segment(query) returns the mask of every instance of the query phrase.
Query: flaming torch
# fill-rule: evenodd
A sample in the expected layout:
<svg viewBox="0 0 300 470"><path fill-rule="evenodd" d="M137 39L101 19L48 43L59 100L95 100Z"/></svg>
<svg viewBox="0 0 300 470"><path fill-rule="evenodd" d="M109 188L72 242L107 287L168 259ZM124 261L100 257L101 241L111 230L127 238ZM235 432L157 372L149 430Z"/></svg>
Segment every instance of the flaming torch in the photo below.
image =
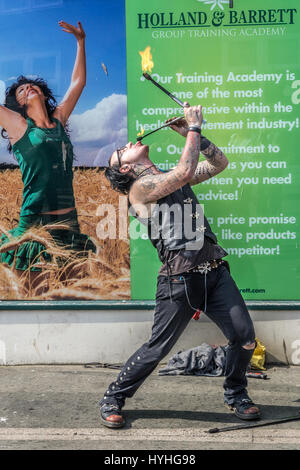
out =
<svg viewBox="0 0 300 470"><path fill-rule="evenodd" d="M147 46L145 50L146 51L140 51L139 54L141 55L142 59L142 66L143 76L149 81L150 81L157 87L166 94L179 105L183 107L184 107L184 103L171 93L158 83L148 74L152 72L152 68L154 67L153 59L152 61L151 47Z"/></svg>
<svg viewBox="0 0 300 470"><path fill-rule="evenodd" d="M144 131L145 132L143 127L141 127L141 131L137 134L138 139L137 137L138 142L140 139L141 141L144 135Z"/></svg>
<svg viewBox="0 0 300 470"><path fill-rule="evenodd" d="M151 47L148 45L144 51L138 51L142 59L142 69L144 78L151 82L168 96L180 106L183 107L185 106L183 102L154 80L150 75L154 66L154 63L152 57L151 51ZM176 118L164 125L150 132L151 133L144 134L144 128L138 135L137 141L140 141L147 136L154 133L163 128L167 127L171 125L182 118L182 116ZM206 122L204 119L203 121L204 125Z"/></svg>

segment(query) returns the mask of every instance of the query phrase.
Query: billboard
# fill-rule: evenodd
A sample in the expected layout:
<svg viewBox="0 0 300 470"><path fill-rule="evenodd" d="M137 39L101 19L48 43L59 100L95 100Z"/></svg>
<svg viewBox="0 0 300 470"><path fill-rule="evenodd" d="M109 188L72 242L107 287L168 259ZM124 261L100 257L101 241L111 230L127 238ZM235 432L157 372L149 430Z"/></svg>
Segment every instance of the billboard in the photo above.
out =
<svg viewBox="0 0 300 470"><path fill-rule="evenodd" d="M8 139L0 138L0 261L0 300L109 300L130 299L129 241L125 238L120 240L115 237L108 238L101 235L107 211L119 213L119 195L112 191L102 172L98 170L104 157L111 154L114 149L127 143L127 117L124 0L105 1L91 0L84 2L80 0L0 0L0 35L2 47L0 62L0 105L5 103L5 90L16 82L19 76L23 75L29 80L44 79L59 104L63 99L72 81L74 71L76 79L76 57L78 44L74 35L60 27L59 21L63 20L77 28L80 20L85 32L86 84L69 118L67 129L73 149L73 177L74 203L66 202L59 210L75 207L77 211L65 212L58 217L40 216L40 212L49 212L49 208L39 210L39 223L35 219L24 231L25 218L20 217L27 190L26 202L36 196L28 177L46 155L36 149L34 165L30 165L30 142L38 145L37 138L54 129L46 130L43 125L36 131L33 120L20 139L20 143L26 143L29 154L26 168L17 162L17 152L9 153L7 149ZM47 189L54 188L66 170L69 160L64 143L70 148L65 136L62 140L62 152L49 152L49 157L58 159L42 173L37 172L32 181L42 182L45 175L52 174ZM96 247L96 252L90 243L75 246L74 239L92 240ZM5 110L1 105L0 112L0 126L6 127ZM60 229L60 247L54 246L52 237ZM72 222L78 220L80 232L69 226L72 214ZM61 128L57 127L59 133L50 135L59 142ZM72 173L72 166L65 181L69 185ZM14 127L9 134L10 138L14 137ZM58 190L64 192L63 182ZM31 142L30 128L34 136Z"/></svg>
<svg viewBox="0 0 300 470"><path fill-rule="evenodd" d="M126 0L126 15L128 118L129 140L135 141L138 135L146 134L163 125L166 119L184 114L183 109L142 75L142 57L147 56L149 65L147 71L153 79L182 101L202 105L204 117L203 134L223 150L230 162L225 171L193 188L222 247L226 249L233 276L246 300L290 300L299 299L300 268L299 263L299 170L298 157L299 133L300 73L299 53L300 37L300 14L298 0L235 0L231 2L227 0L153 0L149 3L136 0ZM131 239L131 291L133 299L154 299L155 280L160 263L143 227L134 227L134 235ZM178 163L184 144L184 139L167 127L142 139L150 147L150 159L162 169L168 171Z"/></svg>
<svg viewBox="0 0 300 470"><path fill-rule="evenodd" d="M48 263L46 268L48 280L40 277L37 285L0 262L0 300L44 300L153 299L160 261L148 238L145 227L131 219L129 242L126 198L112 191L98 167L114 149L151 132L164 124L166 119L183 114L182 107L142 76L142 58L148 58L148 72L157 83L176 95L179 100L202 105L206 122L203 126L203 134L223 150L230 162L225 171L193 188L220 243L227 251L232 273L246 300L298 300L299 277L299 170L296 162L299 139L299 120L300 86L298 53L299 37L299 7L296 0L260 0L171 0L153 0L149 3L135 0L116 0L112 2L88 0L89 9L82 0L33 0L11 1L1 0L0 36L4 45L0 61L0 103L4 102L5 89L21 74L33 79L40 77L45 78L59 104L69 86L76 54L75 39L59 29L58 21L64 19L71 25L81 21L86 33L87 83L69 120L70 137L74 150L74 193L80 231L97 242L98 251L76 265L71 257L68 275L64 266ZM24 187L16 158L7 151L7 140L0 138L0 234L3 238L18 226ZM178 163L185 140L167 127L142 139L150 146L150 158L163 171L169 171ZM1 240L0 255L4 252Z"/></svg>

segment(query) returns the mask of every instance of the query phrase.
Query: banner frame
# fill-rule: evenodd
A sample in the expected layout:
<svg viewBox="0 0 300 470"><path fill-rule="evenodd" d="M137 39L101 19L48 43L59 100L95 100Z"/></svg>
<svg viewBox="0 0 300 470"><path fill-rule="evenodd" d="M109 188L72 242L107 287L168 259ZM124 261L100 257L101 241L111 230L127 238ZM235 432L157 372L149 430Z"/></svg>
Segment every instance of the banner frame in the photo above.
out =
<svg viewBox="0 0 300 470"><path fill-rule="evenodd" d="M154 310L155 306L155 301L128 300L112 301L108 300L90 301L82 301L78 300L70 301L0 301L0 311L7 310L12 311L44 310ZM300 301L297 300L293 301L247 301L245 302L249 310L300 310Z"/></svg>

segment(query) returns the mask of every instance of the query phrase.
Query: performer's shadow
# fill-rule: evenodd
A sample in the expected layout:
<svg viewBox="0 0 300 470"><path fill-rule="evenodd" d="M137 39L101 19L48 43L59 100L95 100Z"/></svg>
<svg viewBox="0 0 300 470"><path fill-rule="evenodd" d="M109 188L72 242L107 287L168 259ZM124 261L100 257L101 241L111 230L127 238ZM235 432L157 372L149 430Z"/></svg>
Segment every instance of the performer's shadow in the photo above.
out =
<svg viewBox="0 0 300 470"><path fill-rule="evenodd" d="M261 420L244 421L235 416L233 412L216 412L202 411L176 410L172 409L164 410L149 410L142 409L128 410L124 410L124 416L126 419L126 428L130 427L137 420L161 420L161 427L168 427L169 423L169 420L183 420L193 422L197 421L200 422L213 424L221 423L225 425L249 423L258 423L270 420L276 420L287 417L300 415L300 408L296 406L261 405L257 403L261 412Z"/></svg>

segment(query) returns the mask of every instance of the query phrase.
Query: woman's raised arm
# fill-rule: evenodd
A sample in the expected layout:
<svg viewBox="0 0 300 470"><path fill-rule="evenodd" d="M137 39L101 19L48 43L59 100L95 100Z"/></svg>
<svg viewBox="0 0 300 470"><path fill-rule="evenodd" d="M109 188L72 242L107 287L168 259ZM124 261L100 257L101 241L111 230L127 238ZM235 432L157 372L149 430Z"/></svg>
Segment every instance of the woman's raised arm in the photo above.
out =
<svg viewBox="0 0 300 470"><path fill-rule="evenodd" d="M85 33L80 22L78 22L78 27L69 24L61 20L59 23L63 31L74 35L77 40L77 53L72 75L70 85L61 103L57 107L53 115L56 118L60 120L63 125L65 125L75 106L81 94L86 83L86 68L85 45Z"/></svg>

